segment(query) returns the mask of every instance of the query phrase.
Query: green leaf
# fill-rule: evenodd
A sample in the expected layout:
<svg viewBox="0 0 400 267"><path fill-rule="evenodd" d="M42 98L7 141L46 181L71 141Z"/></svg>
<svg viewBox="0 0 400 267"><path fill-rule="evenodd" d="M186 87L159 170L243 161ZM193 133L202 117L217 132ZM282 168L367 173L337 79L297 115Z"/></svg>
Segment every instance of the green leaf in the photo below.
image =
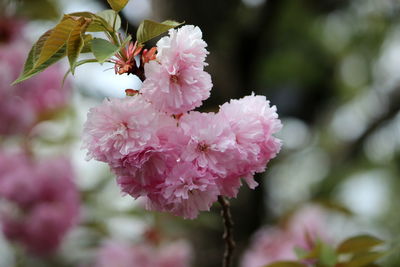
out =
<svg viewBox="0 0 400 267"><path fill-rule="evenodd" d="M28 55L28 57L24 65L23 73L11 84L14 85L27 79L39 73L65 56L65 46L58 50L52 57L39 67L34 67L35 63L37 60L40 54L44 44L51 34L53 30L48 30L50 31L45 32L32 47Z"/></svg>
<svg viewBox="0 0 400 267"><path fill-rule="evenodd" d="M66 15L60 23L56 25L56 27L52 30L50 34L46 40L41 50L38 59L34 63L34 68L38 67L47 61L65 45L71 33L76 26L79 25L79 21L70 16Z"/></svg>
<svg viewBox="0 0 400 267"><path fill-rule="evenodd" d="M88 53L92 52L91 49L91 41L93 40L93 36L90 34L85 34L83 37L84 43L83 47L81 51L81 53Z"/></svg>
<svg viewBox="0 0 400 267"><path fill-rule="evenodd" d="M302 259L306 258L309 254L309 251L306 250L300 247L296 247L295 246L294 251L298 259Z"/></svg>
<svg viewBox="0 0 400 267"><path fill-rule="evenodd" d="M181 23L169 20L160 23L148 20L144 20L138 27L136 39L137 39L138 43L144 43L168 31L169 29L174 28L183 24L184 23Z"/></svg>
<svg viewBox="0 0 400 267"><path fill-rule="evenodd" d="M121 25L121 19L117 12L116 12L113 10L105 10L95 14L99 17L103 18L108 24L112 29L113 25L114 25L114 30L114 31L118 31L120 29ZM115 26L114 24L114 20L115 22Z"/></svg>
<svg viewBox="0 0 400 267"><path fill-rule="evenodd" d="M13 85L14 85L28 79L37 74L43 71L47 68L55 63L64 57L66 53L66 47L65 45L62 47L45 62L39 66L23 72L12 84ZM31 56L32 49L27 60L28 63L25 65L32 65L31 60L33 57Z"/></svg>
<svg viewBox="0 0 400 267"><path fill-rule="evenodd" d="M352 237L344 241L340 244L336 250L338 254L355 253L362 251L367 251L376 246L384 243L383 241L375 237L368 235L362 235L358 236Z"/></svg>
<svg viewBox="0 0 400 267"><path fill-rule="evenodd" d="M320 250L319 259L323 266L335 266L335 265L337 261L337 256L334 249L330 246L324 243L321 243L320 246Z"/></svg>
<svg viewBox="0 0 400 267"><path fill-rule="evenodd" d="M102 63L109 58L119 51L119 47L118 47L106 40L104 39L96 38L91 41L91 45L92 51L98 62Z"/></svg>
<svg viewBox="0 0 400 267"><path fill-rule="evenodd" d="M384 252L367 252L358 255L348 262L345 263L345 266L348 267L361 267L366 266L373 263L377 260L381 258L387 254Z"/></svg>
<svg viewBox="0 0 400 267"><path fill-rule="evenodd" d="M275 262L271 264L264 266L265 267L307 267L307 265L298 262L290 261L278 261L280 262Z"/></svg>
<svg viewBox="0 0 400 267"><path fill-rule="evenodd" d="M122 10L126 5L129 1L130 0L107 0L107 1L112 8L114 10L118 12Z"/></svg>
<svg viewBox="0 0 400 267"><path fill-rule="evenodd" d="M38 41L33 45L26 61L24 68L23 73L26 73L33 69L34 65L35 61L36 62L39 55L45 42L51 34L53 30L48 30L48 31L43 34L43 35L39 37Z"/></svg>
<svg viewBox="0 0 400 267"><path fill-rule="evenodd" d="M78 23L71 32L67 42L67 56L70 64L70 68L73 75L74 74L75 64L81 52L84 45L84 39L82 36L86 30L91 21L92 20L82 17L79 18Z"/></svg>
<svg viewBox="0 0 400 267"><path fill-rule="evenodd" d="M112 31L112 26L103 18L93 13L89 12L74 12L67 15L74 17L84 17L92 20L88 27L86 31L91 32L95 32Z"/></svg>

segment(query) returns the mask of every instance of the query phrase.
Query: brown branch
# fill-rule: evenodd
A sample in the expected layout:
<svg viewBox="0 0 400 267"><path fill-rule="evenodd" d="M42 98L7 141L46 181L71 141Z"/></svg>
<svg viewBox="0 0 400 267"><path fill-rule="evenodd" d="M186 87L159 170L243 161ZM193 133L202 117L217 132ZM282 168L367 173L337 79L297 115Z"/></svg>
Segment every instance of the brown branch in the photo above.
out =
<svg viewBox="0 0 400 267"><path fill-rule="evenodd" d="M223 259L223 267L230 267L231 265L233 253L235 247L235 243L233 237L233 222L230 210L230 204L228 200L224 197L222 196L218 196L218 201L222 207L221 214L223 218L224 227L224 231L223 238L225 242L225 249Z"/></svg>

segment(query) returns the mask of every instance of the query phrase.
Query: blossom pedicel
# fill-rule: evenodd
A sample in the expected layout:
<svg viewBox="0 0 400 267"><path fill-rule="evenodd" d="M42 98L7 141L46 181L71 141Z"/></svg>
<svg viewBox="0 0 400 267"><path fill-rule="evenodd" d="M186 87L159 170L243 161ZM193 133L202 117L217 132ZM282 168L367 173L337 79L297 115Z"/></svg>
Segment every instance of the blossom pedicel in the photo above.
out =
<svg viewBox="0 0 400 267"><path fill-rule="evenodd" d="M187 25L177 30L171 29L168 35L157 42L157 56L144 65L145 75L143 86L138 94L132 94L124 99L115 99L105 100L101 105L90 110L84 128L83 147L88 149L88 157L108 163L111 169L117 176L117 181L122 191L136 198L145 196L148 209L169 212L175 215L190 219L197 217L199 211L208 210L219 196L235 197L240 187L242 177L252 189L258 184L252 179L255 173L264 171L267 162L279 152L281 144L279 140L272 135L282 128L275 106L271 107L265 97L252 95L223 104L218 113L202 113L192 110L201 105L202 101L208 98L212 85L210 75L204 71L207 46L198 27Z"/></svg>

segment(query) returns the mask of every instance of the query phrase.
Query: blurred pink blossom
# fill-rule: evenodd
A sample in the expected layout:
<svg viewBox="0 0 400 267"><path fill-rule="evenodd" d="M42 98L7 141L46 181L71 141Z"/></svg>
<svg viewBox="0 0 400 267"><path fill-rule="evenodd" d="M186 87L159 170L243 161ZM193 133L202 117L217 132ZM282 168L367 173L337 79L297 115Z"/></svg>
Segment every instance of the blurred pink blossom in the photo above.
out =
<svg viewBox="0 0 400 267"><path fill-rule="evenodd" d="M37 122L42 119L48 117L50 113L64 107L68 104L71 93L71 86L68 80L62 88L63 73L59 65L52 66L36 76L28 80L13 86L10 85L19 75L22 71L27 51L30 49L22 39L7 43L0 43L0 67L1 71L0 76L0 134L4 135L17 134L24 134Z"/></svg>
<svg viewBox="0 0 400 267"><path fill-rule="evenodd" d="M4 204L1 213L2 230L7 239L21 243L29 251L36 254L41 255L52 253L57 249L66 233L77 223L79 211L79 197L77 189L73 181L74 176L69 161L64 158L42 159L38 160L32 159L27 155L22 153L8 154L2 152L0 155L0 198Z"/></svg>
<svg viewBox="0 0 400 267"><path fill-rule="evenodd" d="M184 241L177 241L167 244L163 244L157 247L147 244L130 245L125 243L120 243L109 241L102 246L98 252L95 261L94 267L107 267L111 266L116 267L189 267L191 262L192 254L192 250L188 243Z"/></svg>
<svg viewBox="0 0 400 267"><path fill-rule="evenodd" d="M294 248L299 248L310 251L315 245L318 239L329 243L331 242L327 234L327 228L326 216L323 209L318 206L310 205L302 208L292 215L286 225L278 227L265 227L257 231L252 238L250 246L245 252L241 260L240 267L261 267L276 261L283 261L298 260Z"/></svg>

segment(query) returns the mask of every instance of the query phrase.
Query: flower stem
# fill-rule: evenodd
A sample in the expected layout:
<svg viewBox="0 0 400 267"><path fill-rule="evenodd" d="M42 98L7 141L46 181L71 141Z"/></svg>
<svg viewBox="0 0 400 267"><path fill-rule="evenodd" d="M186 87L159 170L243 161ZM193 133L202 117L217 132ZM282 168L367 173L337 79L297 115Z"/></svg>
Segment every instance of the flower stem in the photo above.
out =
<svg viewBox="0 0 400 267"><path fill-rule="evenodd" d="M218 196L218 201L222 207L221 214L223 218L224 227L224 231L223 238L225 242L225 249L223 257L223 267L231 267L232 258L234 249L235 247L235 243L233 237L233 222L230 210L230 204L228 200L224 197L222 196Z"/></svg>

